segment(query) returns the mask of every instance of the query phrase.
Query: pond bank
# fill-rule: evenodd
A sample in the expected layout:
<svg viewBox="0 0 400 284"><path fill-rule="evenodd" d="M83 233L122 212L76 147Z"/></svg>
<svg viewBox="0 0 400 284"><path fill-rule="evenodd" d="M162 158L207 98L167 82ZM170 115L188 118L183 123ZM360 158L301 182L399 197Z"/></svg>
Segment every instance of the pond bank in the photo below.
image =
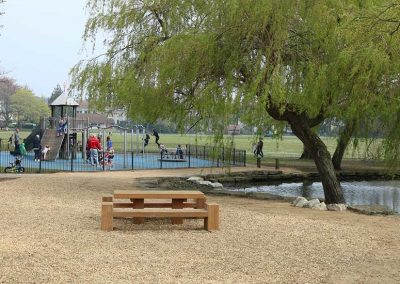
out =
<svg viewBox="0 0 400 284"><path fill-rule="evenodd" d="M206 180L212 182L218 182L229 188L236 187L244 188L259 185L276 185L284 183L302 183L307 186L320 181L318 173L284 173L281 171L270 171L247 171L224 174L211 174L199 175ZM196 183L191 181L187 181L187 177L160 177L158 178L139 178L138 185L144 189L153 189L198 190L208 194L219 195L224 195L265 200L273 200L285 202L291 202L296 198L293 196L283 196L275 193L235 190L223 188L213 188L209 186ZM342 181L353 181L400 180L400 174L390 175L384 172L370 171L343 171L338 174L338 178ZM375 215L379 214L386 215L395 214L395 211L386 206L380 205L360 205L356 206L349 206L351 210L358 213L370 215ZM317 199L324 201L323 197Z"/></svg>

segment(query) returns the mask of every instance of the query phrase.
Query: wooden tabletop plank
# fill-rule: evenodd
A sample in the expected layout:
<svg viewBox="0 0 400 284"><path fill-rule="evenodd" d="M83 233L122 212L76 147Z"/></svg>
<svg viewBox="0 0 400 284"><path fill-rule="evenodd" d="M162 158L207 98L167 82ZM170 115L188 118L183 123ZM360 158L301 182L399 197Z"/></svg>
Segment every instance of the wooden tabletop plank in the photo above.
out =
<svg viewBox="0 0 400 284"><path fill-rule="evenodd" d="M150 198L155 199L200 199L205 198L205 194L200 191L147 191L127 190L114 190L114 199L148 199Z"/></svg>

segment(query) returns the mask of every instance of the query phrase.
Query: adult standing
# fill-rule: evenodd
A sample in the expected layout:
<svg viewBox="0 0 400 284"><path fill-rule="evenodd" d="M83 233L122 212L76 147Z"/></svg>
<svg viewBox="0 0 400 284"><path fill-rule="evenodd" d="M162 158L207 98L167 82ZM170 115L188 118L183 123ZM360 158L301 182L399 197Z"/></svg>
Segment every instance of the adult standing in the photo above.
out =
<svg viewBox="0 0 400 284"><path fill-rule="evenodd" d="M99 164L98 157L98 151L102 149L101 146L101 145L97 137L93 134L91 134L87 142L87 149L89 149L90 153L90 157L91 165L94 166Z"/></svg>
<svg viewBox="0 0 400 284"><path fill-rule="evenodd" d="M145 134L144 143L144 147L146 147L149 143L150 137L148 133Z"/></svg>
<svg viewBox="0 0 400 284"><path fill-rule="evenodd" d="M262 138L259 138L259 141L257 145L256 151L257 157L263 157L263 143Z"/></svg>
<svg viewBox="0 0 400 284"><path fill-rule="evenodd" d="M153 130L153 136L155 136L155 142L158 146L159 149L160 147L160 143L158 142L160 138L158 133L154 128Z"/></svg>
<svg viewBox="0 0 400 284"><path fill-rule="evenodd" d="M40 141L41 143L39 134L37 134L34 138L33 144L34 158L35 161L40 161L40 152L41 148Z"/></svg>
<svg viewBox="0 0 400 284"><path fill-rule="evenodd" d="M20 139L19 129L17 128L16 128L14 133L14 137L15 151L19 151Z"/></svg>

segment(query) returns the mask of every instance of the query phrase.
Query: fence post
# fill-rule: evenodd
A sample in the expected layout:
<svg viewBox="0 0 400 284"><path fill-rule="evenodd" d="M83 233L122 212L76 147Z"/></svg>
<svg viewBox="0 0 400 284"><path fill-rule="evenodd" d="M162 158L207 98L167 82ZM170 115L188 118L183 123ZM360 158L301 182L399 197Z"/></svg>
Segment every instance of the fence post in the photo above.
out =
<svg viewBox="0 0 400 284"><path fill-rule="evenodd" d="M275 158L275 169L279 169L280 167L279 162L279 158Z"/></svg>
<svg viewBox="0 0 400 284"><path fill-rule="evenodd" d="M233 165L236 165L236 152L234 147L233 150Z"/></svg>
<svg viewBox="0 0 400 284"><path fill-rule="evenodd" d="M244 151L244 166L246 166L246 151Z"/></svg>
<svg viewBox="0 0 400 284"><path fill-rule="evenodd" d="M161 152L160 150L160 169L162 169L163 153L162 150Z"/></svg>
<svg viewBox="0 0 400 284"><path fill-rule="evenodd" d="M134 155L133 150L132 148L131 155L131 167L133 171L134 169Z"/></svg>
<svg viewBox="0 0 400 284"><path fill-rule="evenodd" d="M189 150L188 151L188 168L192 167L191 166L191 154L190 143L188 146Z"/></svg>
<svg viewBox="0 0 400 284"><path fill-rule="evenodd" d="M71 162L71 172L73 172L73 158L71 154L70 158Z"/></svg>
<svg viewBox="0 0 400 284"><path fill-rule="evenodd" d="M41 168L42 164L42 159L41 155L42 155L40 151L39 167L39 173L41 173L41 169L42 167Z"/></svg>
<svg viewBox="0 0 400 284"><path fill-rule="evenodd" d="M102 149L102 159L103 165L102 166L104 172L105 170L105 154L104 147ZM104 143L102 144L104 145ZM104 131L103 132L104 134Z"/></svg>

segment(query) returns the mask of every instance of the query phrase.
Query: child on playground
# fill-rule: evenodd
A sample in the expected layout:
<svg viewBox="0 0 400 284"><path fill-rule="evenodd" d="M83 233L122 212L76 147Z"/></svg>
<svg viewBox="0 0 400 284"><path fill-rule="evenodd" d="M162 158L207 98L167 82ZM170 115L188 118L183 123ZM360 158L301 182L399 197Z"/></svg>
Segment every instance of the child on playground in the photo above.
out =
<svg viewBox="0 0 400 284"><path fill-rule="evenodd" d="M176 154L175 152L176 157L180 158L178 159L183 159L183 151L180 144L179 143L176 149Z"/></svg>
<svg viewBox="0 0 400 284"><path fill-rule="evenodd" d="M160 144L160 151L162 158L164 155L168 155L168 151L164 144Z"/></svg>
<svg viewBox="0 0 400 284"><path fill-rule="evenodd" d="M64 118L61 117L58 124L57 133L57 137L58 137L63 134L65 133L67 123L64 119Z"/></svg>
<svg viewBox="0 0 400 284"><path fill-rule="evenodd" d="M50 151L50 149L49 145L45 145L41 152L42 154L43 160L46 160L46 156L48 151Z"/></svg>
<svg viewBox="0 0 400 284"><path fill-rule="evenodd" d="M104 160L108 165L112 165L114 156L114 150L112 146L105 154L105 156Z"/></svg>

